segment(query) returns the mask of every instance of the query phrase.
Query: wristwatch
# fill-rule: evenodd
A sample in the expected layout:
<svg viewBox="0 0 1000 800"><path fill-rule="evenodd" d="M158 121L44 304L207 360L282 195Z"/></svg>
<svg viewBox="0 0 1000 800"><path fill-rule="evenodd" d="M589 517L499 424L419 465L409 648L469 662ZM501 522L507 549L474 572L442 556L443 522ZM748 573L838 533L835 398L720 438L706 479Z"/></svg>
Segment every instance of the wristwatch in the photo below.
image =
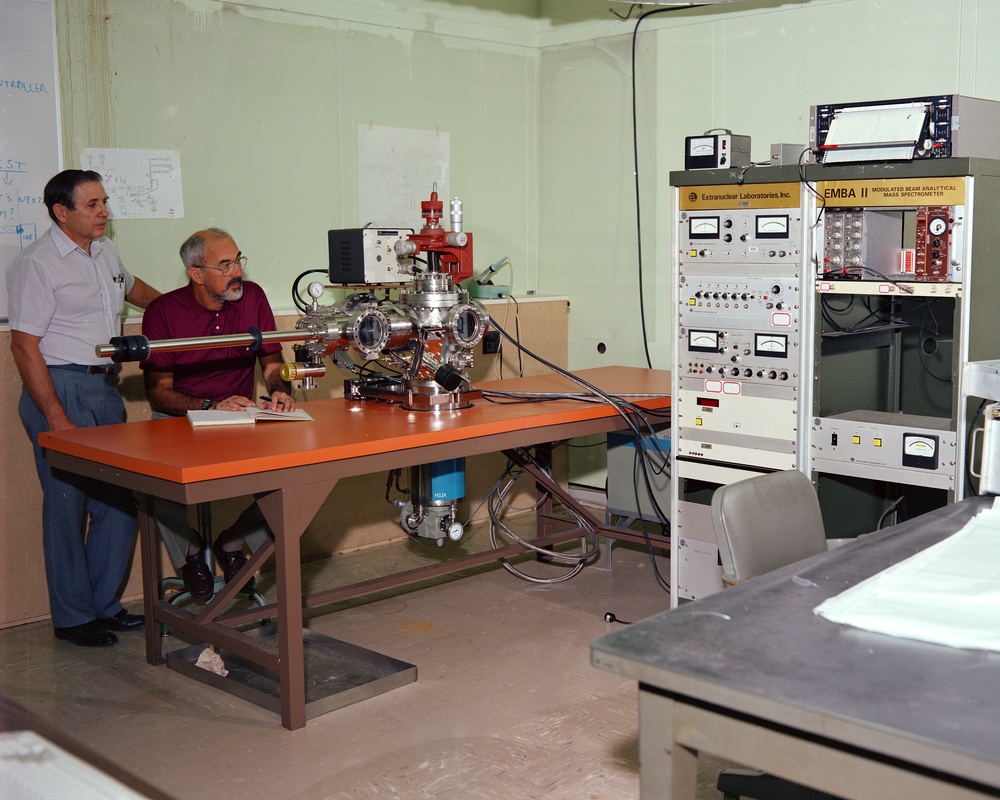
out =
<svg viewBox="0 0 1000 800"><path fill-rule="evenodd" d="M209 398L202 401L201 410L208 410L211 408L212 402Z"/></svg>

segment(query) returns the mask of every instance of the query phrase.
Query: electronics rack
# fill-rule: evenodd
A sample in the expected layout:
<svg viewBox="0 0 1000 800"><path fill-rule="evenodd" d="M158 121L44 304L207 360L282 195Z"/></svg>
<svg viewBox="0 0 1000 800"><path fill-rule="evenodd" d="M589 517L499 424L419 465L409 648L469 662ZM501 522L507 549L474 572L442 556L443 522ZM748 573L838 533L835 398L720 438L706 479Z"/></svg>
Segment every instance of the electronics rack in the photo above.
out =
<svg viewBox="0 0 1000 800"><path fill-rule="evenodd" d="M1000 357L1000 297L993 272L993 254L1000 252L1000 227L992 223L1000 209L1000 161L952 158L888 164L807 165L804 174L819 196L799 181L798 169L790 167L674 172L669 177L674 190L672 489L672 603L702 596L722 588L710 508L711 496L717 486L776 469L798 468L816 480L828 527L840 537L874 530L880 520L904 510L910 517L966 495L966 431L975 408L962 399L963 364ZM859 260L849 269L830 269L835 223L848 244L858 243ZM773 216L782 217L777 230L767 230ZM780 194L784 208L767 208ZM987 221L976 226L977 212Z"/></svg>

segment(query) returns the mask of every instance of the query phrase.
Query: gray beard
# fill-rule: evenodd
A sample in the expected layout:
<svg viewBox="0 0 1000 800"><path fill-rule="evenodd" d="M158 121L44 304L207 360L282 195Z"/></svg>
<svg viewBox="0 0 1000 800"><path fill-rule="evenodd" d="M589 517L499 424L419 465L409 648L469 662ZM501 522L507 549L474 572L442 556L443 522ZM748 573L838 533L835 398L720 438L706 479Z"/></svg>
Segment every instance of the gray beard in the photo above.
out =
<svg viewBox="0 0 1000 800"><path fill-rule="evenodd" d="M235 286L232 282L222 294L216 294L209 290L208 292L211 297L217 301L222 302L234 302L238 301L242 298L244 290L242 279L236 279Z"/></svg>

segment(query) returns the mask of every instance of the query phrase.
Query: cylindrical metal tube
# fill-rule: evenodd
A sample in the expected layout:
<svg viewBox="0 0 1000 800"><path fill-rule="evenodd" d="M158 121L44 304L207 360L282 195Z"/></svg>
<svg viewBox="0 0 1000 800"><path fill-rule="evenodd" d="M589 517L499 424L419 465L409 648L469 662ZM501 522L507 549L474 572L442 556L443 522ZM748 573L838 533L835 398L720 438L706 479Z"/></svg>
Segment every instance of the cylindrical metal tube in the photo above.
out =
<svg viewBox="0 0 1000 800"><path fill-rule="evenodd" d="M326 367L322 365L311 365L300 362L287 362L281 365L279 372L282 379L288 382L310 378L322 377L326 375Z"/></svg>
<svg viewBox="0 0 1000 800"><path fill-rule="evenodd" d="M409 470L409 478L410 500L414 507L419 508L433 506L449 506L465 499L465 458L457 458L433 463L413 466Z"/></svg>
<svg viewBox="0 0 1000 800"><path fill-rule="evenodd" d="M149 353L218 348L225 347L253 345L258 344L258 337L251 333L200 337L194 337L160 340L147 340ZM282 331L261 332L259 339L263 342L289 342L304 341L313 335L309 332L289 330L291 331ZM95 346L95 352L100 357L113 357L121 351L120 341L125 337L116 337L109 343Z"/></svg>

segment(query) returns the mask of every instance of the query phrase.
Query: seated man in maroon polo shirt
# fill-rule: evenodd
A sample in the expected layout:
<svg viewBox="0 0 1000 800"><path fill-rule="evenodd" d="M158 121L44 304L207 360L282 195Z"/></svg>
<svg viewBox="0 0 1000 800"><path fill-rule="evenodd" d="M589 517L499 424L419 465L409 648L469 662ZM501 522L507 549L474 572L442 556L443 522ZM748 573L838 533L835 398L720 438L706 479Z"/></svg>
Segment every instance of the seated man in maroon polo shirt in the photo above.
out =
<svg viewBox="0 0 1000 800"><path fill-rule="evenodd" d="M187 285L158 297L145 310L141 332L151 340L198 337L248 332L252 328L275 331L275 319L265 294L257 284L242 279L246 261L232 237L222 229L212 228L192 234L181 247L180 256L190 278ZM288 385L278 374L283 361L279 343L269 343L256 350L248 346L154 353L140 365L144 371L146 391L155 418L185 415L188 410L214 409L238 412L254 404L255 366L259 363L269 398L259 406L278 411L293 411L296 407ZM214 593L214 576L201 555L201 539L188 523L186 506L157 498L153 506L154 516L170 557L192 595L202 600ZM255 502L242 513L233 526L218 536L213 549L227 582L247 563L243 551L244 541L253 552L272 535Z"/></svg>

